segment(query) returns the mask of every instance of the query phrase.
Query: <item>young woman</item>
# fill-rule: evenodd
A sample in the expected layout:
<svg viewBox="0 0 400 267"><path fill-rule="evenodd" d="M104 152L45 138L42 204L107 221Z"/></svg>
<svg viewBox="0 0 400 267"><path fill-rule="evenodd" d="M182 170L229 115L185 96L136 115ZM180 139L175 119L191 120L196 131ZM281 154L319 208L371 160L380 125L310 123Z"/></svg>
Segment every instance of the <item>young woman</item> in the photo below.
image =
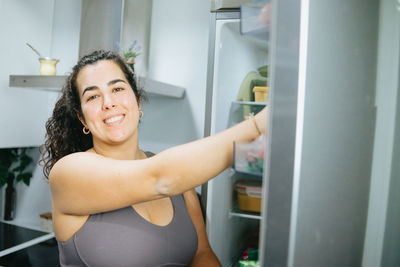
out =
<svg viewBox="0 0 400 267"><path fill-rule="evenodd" d="M266 109L252 118L213 136L168 149L156 155L140 150L138 142L138 123L143 114L141 110L142 91L137 88L133 72L120 56L112 52L96 51L77 62L63 89L61 97L54 108L53 115L46 124L47 136L43 158L45 175L49 178L52 194L53 221L55 234L59 245L61 266L220 266L208 242L198 199L193 188L207 182L232 164L233 154L233 141L251 141L266 130Z"/></svg>

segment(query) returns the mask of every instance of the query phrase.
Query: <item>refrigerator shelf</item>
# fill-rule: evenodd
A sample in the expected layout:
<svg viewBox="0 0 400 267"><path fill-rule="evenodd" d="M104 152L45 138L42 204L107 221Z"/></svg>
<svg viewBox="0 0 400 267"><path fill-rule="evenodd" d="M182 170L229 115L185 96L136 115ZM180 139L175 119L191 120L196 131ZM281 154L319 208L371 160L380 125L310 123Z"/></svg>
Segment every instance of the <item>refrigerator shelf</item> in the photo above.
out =
<svg viewBox="0 0 400 267"><path fill-rule="evenodd" d="M239 217L251 219L261 220L261 215L260 213L252 212L246 212L239 210L239 209L236 203L235 205L229 213L229 216L232 217Z"/></svg>
<svg viewBox="0 0 400 267"><path fill-rule="evenodd" d="M268 103L267 102L263 102L241 101L232 101L231 104L229 114L228 123L228 127L230 127L242 121L248 116L250 115L250 113L256 114L261 111L264 107L268 105Z"/></svg>
<svg viewBox="0 0 400 267"><path fill-rule="evenodd" d="M246 175L246 176L250 176L254 178L261 179L262 179L262 174L257 174L249 172L245 172L240 170L235 169L234 166L232 168L236 173Z"/></svg>
<svg viewBox="0 0 400 267"><path fill-rule="evenodd" d="M240 105L244 105L259 106L266 106L267 104L267 102L262 102L246 101L233 101L232 104Z"/></svg>

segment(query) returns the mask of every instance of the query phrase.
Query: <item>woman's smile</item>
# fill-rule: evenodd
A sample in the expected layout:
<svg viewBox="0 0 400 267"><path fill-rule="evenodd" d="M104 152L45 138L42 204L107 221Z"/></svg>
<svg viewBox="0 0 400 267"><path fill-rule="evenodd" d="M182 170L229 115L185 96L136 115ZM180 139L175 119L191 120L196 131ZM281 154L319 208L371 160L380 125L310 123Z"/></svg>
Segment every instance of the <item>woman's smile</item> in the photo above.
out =
<svg viewBox="0 0 400 267"><path fill-rule="evenodd" d="M125 115L117 115L109 117L107 119L103 120L106 125L108 126L112 126L121 124L123 122Z"/></svg>

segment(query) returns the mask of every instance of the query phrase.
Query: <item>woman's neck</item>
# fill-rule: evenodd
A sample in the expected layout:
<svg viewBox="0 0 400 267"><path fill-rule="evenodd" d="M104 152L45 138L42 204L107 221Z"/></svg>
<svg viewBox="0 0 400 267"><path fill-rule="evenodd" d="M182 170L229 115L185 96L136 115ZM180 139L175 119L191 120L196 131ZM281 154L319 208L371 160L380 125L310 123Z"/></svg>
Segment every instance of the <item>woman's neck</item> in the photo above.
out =
<svg viewBox="0 0 400 267"><path fill-rule="evenodd" d="M94 145L91 151L98 154L109 158L125 160L132 160L143 159L147 157L144 152L139 149L138 143L137 139L133 140L119 144L113 144L101 143L94 141Z"/></svg>

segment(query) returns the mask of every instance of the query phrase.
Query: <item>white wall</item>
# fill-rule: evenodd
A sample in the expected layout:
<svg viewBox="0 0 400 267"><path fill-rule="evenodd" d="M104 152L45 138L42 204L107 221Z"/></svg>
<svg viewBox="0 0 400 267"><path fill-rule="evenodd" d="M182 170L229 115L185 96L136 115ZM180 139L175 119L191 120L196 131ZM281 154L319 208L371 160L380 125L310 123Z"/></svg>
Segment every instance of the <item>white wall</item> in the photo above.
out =
<svg viewBox="0 0 400 267"><path fill-rule="evenodd" d="M3 0L0 11L0 36L2 36L2 42L0 42L0 52L2 60L2 64L0 64L0 124L2 125L0 133L0 147L39 145L43 139L44 133L44 122L48 115L47 100L47 93L41 91L31 90L24 88L14 88L8 86L10 74L27 74L32 75L39 74L39 64L38 57L26 44L27 41L44 55L50 55L54 2L53 0L40 0L36 1L28 0ZM39 123L43 127L38 127Z"/></svg>
<svg viewBox="0 0 400 267"><path fill-rule="evenodd" d="M186 98L178 100L156 97L150 97L149 103L144 103L143 109L145 113L140 132L140 136L143 149L149 149L156 152L172 146L203 137L205 104L206 78L208 47L209 13L210 1L188 0L173 0L169 1L153 0L153 6L151 26L149 63L148 70L148 77L157 80L186 88Z"/></svg>
<svg viewBox="0 0 400 267"><path fill-rule="evenodd" d="M0 43L0 53L2 60L0 67L0 123L2 127L0 134L0 147L39 146L44 142L45 123L51 113L51 108L54 104L56 93L29 88L9 87L9 75L39 75L39 66L38 56L26 45L27 41L44 56L49 56L60 59L57 68L57 74L66 74L76 60L78 53L81 0L68 1L64 0L2 0L0 7L0 36L6 36Z"/></svg>
<svg viewBox="0 0 400 267"><path fill-rule="evenodd" d="M60 60L57 66L57 74L68 74L78 58L81 5L81 0L42 0L38 1L20 0L3 0L0 4L0 36L9 36L8 41L0 43L0 52L5 63L0 65L0 122L2 126L0 133L0 147L39 146L44 142L45 123L51 114L59 94L54 92L45 91L29 88L17 88L8 86L8 78L10 74L39 75L39 63L36 55L24 44L28 42L45 55L51 56ZM44 178L41 167L37 165L39 158L39 152L37 148L32 152L35 162L33 177L29 187L20 182L17 186L17 212L13 223L39 229L39 214L51 210L50 190ZM3 202L0 202L0 210L3 209Z"/></svg>
<svg viewBox="0 0 400 267"><path fill-rule="evenodd" d="M141 46L140 52L141 54L136 58L135 63L135 73L140 76L147 76L148 66L149 50L151 26L152 10L152 1L146 0L125 0L123 17L121 43L121 49L126 49L130 47L132 43L136 40L137 42L137 47Z"/></svg>
<svg viewBox="0 0 400 267"><path fill-rule="evenodd" d="M82 4L82 0L55 0L54 11L54 15L52 32L51 53L54 57L61 61L57 64L57 74L62 75L67 75L70 73L72 68L76 63L78 59L79 47L79 40Z"/></svg>

